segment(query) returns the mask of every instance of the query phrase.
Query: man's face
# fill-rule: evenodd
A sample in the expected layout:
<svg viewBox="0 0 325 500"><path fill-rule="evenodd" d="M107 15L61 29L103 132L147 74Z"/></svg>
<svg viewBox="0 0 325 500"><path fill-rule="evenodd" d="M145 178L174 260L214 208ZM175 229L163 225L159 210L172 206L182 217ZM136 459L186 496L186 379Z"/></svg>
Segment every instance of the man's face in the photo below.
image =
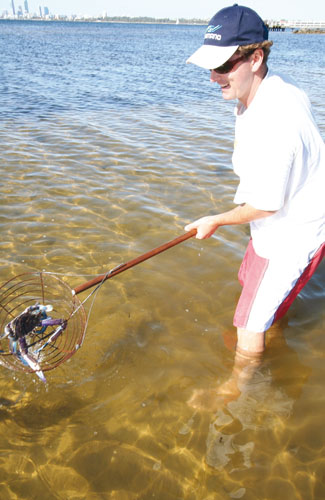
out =
<svg viewBox="0 0 325 500"><path fill-rule="evenodd" d="M251 93L254 87L254 78L255 72L253 68L254 66L254 54L240 61L227 73L223 74L211 69L210 81L216 83L220 86L223 98L226 100L238 99L247 107ZM238 59L238 55L234 55L228 60L230 61Z"/></svg>

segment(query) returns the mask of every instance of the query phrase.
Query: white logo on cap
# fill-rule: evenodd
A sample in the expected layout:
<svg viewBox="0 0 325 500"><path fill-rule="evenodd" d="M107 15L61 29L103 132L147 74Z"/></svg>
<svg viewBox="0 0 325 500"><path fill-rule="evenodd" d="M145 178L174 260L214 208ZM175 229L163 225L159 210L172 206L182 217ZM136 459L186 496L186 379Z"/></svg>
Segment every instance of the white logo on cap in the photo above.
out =
<svg viewBox="0 0 325 500"><path fill-rule="evenodd" d="M219 41L223 38L222 37L220 34L216 34L215 32L222 28L222 25L212 26L214 25L209 25L206 31L205 38L206 39L213 39Z"/></svg>
<svg viewBox="0 0 325 500"><path fill-rule="evenodd" d="M222 25L212 26L214 25L209 25L206 31L206 33L213 33L222 28Z"/></svg>

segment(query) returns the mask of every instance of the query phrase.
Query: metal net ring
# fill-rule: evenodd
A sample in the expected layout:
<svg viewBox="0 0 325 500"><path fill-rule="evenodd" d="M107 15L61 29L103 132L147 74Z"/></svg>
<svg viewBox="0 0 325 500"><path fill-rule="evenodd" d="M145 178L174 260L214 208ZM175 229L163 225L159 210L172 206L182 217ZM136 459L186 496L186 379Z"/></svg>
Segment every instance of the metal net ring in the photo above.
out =
<svg viewBox="0 0 325 500"><path fill-rule="evenodd" d="M26 339L28 350L36 359L42 371L48 371L53 369L70 358L79 348L83 344L87 323L87 317L83 305L68 285L55 275L44 272L33 272L19 275L4 283L0 288L0 335L2 335L7 324L11 321L25 309L38 303L53 305L53 310L50 315L67 321L67 326L58 337L51 341L55 327L48 327L45 332L28 335ZM35 370L25 365L12 351L8 337L0 339L0 364L11 370L20 371L31 373Z"/></svg>

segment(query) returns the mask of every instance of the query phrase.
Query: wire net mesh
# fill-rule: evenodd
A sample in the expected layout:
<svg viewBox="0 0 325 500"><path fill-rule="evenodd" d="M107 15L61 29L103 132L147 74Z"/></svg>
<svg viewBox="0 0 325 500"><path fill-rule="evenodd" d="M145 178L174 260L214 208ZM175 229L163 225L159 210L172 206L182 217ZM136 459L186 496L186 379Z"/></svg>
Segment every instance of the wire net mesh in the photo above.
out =
<svg viewBox="0 0 325 500"><path fill-rule="evenodd" d="M20 274L5 283L0 288L0 335L4 333L6 325L24 311L27 307L37 304L50 304L53 308L50 317L67 320L67 327L52 341L51 337L55 332L55 326L47 327L45 332L36 333L34 332L26 336L25 340L28 347L28 351L36 360L42 371L47 371L56 367L71 357L82 344L86 330L87 320L86 313L83 306L75 294L73 295L71 288L54 274L42 272ZM28 372L35 371L30 367L25 365L12 350L10 343L10 339L8 337L0 339L0 364L12 370Z"/></svg>

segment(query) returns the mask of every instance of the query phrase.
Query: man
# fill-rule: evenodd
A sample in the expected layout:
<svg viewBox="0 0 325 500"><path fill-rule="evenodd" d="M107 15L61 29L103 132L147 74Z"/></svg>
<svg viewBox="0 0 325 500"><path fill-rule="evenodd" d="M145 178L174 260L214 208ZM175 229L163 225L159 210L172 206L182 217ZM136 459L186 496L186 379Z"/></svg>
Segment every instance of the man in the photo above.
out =
<svg viewBox="0 0 325 500"><path fill-rule="evenodd" d="M219 11L211 20L205 34L204 44L187 61L211 71L211 81L219 84L224 100L237 99L233 167L240 180L234 200L237 206L231 210L212 216L203 217L185 227L186 232L196 227L198 239L209 238L219 226L250 223L251 238L239 272L239 280L243 287L234 318L234 324L237 328L237 352L249 356L263 352L265 345L265 332L278 319L284 315L294 299L320 263L325 253L325 198L324 194L325 166L325 148L312 115L309 101L305 93L287 79L268 70L267 60L272 42L268 42L268 31L261 18L251 9L236 4Z"/></svg>

